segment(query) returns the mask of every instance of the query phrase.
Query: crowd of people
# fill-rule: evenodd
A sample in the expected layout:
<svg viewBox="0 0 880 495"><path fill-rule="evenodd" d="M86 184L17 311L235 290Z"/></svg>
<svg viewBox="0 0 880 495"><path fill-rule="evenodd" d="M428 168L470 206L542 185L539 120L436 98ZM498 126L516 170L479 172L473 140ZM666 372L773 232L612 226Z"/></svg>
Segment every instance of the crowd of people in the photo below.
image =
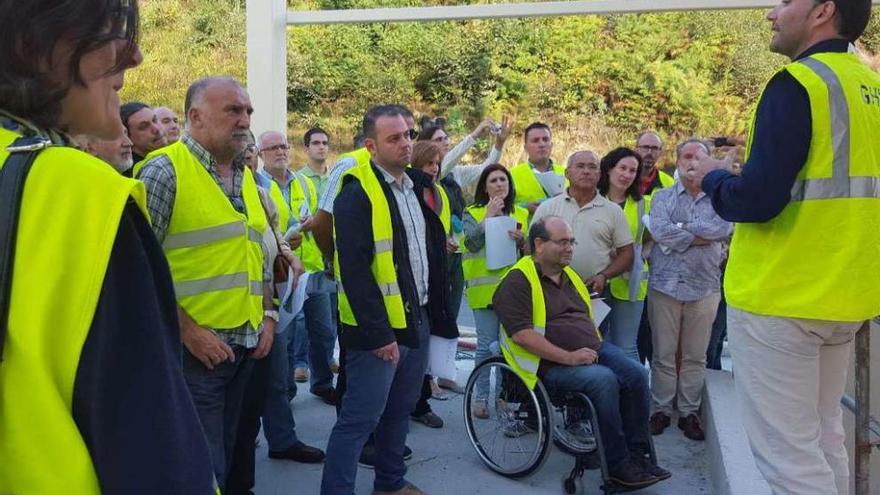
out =
<svg viewBox="0 0 880 495"><path fill-rule="evenodd" d="M367 110L349 151L330 161L335 136L315 126L291 144L287 128L251 133L252 104L246 88L232 77L210 76L193 81L183 98L181 118L170 108L117 100L125 71L141 64L136 2L90 0L50 6L44 1L0 8L0 30L12 39L0 51L11 62L0 69L0 140L4 291L0 340L0 458L0 493L254 493L257 437L262 429L271 459L323 464L322 495L351 495L359 463L375 469L374 495L426 493L406 479L407 435L412 422L442 431L446 421L431 409L431 398L462 391L455 377L439 365L459 337L459 309L465 297L476 321L476 362L500 353L527 385L586 394L595 405L611 481L628 488L643 488L673 476L652 458L650 440L676 421L687 440L705 440L700 414L706 368L718 368L728 320L737 324L731 342L743 414L758 466L777 493L847 493L848 480L838 401L853 331L877 311L873 275L880 273L880 256L861 257L851 246L875 245L880 148L870 134L880 123L880 109L870 97L852 98L839 78L880 89L880 78L848 51L865 27L871 2L793 0L781 3L769 16L776 33L770 47L795 61L770 82L757 110L741 175L743 140L689 137L669 147L658 132L646 130L604 154L586 148L554 161L553 130L536 121L521 130L525 162L501 163L502 151L519 129L509 117L485 120L453 147L443 118L416 117L404 104L377 105ZM299 441L292 402L300 382L337 414L325 451ZM815 256L792 261L791 250L805 242L843 263L826 271L838 284L805 293ZM515 258L502 266L489 260L489 223L506 216ZM305 283L303 308L283 319L286 291ZM489 418L487 382L477 382L471 415ZM488 140L489 155L479 164L463 163L480 140ZM536 433L522 420L502 432L513 438ZM307 163L290 163L291 146L302 146ZM809 105L831 97L831 111ZM812 371L824 388L803 381ZM667 172L660 168L667 153L674 159ZM600 319L597 298L610 310ZM860 146L838 146L844 136ZM774 441L795 453L782 456Z"/></svg>

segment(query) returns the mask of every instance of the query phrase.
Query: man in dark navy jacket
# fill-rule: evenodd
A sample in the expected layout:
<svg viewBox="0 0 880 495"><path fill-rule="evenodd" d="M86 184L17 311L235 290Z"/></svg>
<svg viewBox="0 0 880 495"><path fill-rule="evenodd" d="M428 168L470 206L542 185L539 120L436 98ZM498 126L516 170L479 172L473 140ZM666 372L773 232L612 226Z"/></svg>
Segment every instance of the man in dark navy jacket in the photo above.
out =
<svg viewBox="0 0 880 495"><path fill-rule="evenodd" d="M363 119L366 145L372 156L370 167L386 198L391 219L393 260L406 318L406 329L392 329L382 295L371 269L375 254L371 203L361 181L347 175L334 204L334 224L339 276L357 325L344 325L339 339L346 350L347 385L338 419L328 443L321 494L353 494L358 455L374 428L377 443L375 493L418 494L423 493L405 480L404 448L410 414L418 397L427 362L429 329L456 325L447 312L448 283L445 250L446 237L442 225L423 200L422 192L425 182L422 172L406 168L411 156L412 136L399 107L381 106L369 110Z"/></svg>

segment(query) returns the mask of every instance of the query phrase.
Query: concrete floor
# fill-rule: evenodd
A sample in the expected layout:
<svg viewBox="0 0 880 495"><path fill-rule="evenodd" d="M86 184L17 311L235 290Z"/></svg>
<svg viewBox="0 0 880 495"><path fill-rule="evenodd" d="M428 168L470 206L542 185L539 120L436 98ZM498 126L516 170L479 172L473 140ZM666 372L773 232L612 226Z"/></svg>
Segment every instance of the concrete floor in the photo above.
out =
<svg viewBox="0 0 880 495"><path fill-rule="evenodd" d="M432 400L432 408L447 422L443 429L434 430L413 422L407 443L415 452L408 464L408 479L430 494L496 494L515 495L560 494L562 477L573 467L573 458L554 449L546 463L534 476L521 480L510 480L494 473L484 466L469 442L463 421L461 396L453 396L447 401ZM655 445L661 465L673 472L671 479L635 493L661 495L694 495L710 493L704 443L689 441L674 426L655 439ZM264 495L318 494L323 466L267 459L266 441L261 437L257 457L255 494ZM323 449L335 420L335 410L307 392L307 386L302 386L293 402L300 440ZM357 494L370 494L372 490L373 472L359 467L357 482ZM599 493L600 481L598 471L588 471L584 478L585 493ZM463 384L472 364L463 360L460 364L460 379Z"/></svg>
<svg viewBox="0 0 880 495"><path fill-rule="evenodd" d="M432 408L446 421L444 428L434 430L412 421L407 444L414 450L414 457L407 463L409 470L407 479L432 495L454 494L459 495L549 495L562 493L562 480L573 467L574 459L555 448L542 468L530 477L518 480L504 478L485 467L468 440L462 413L462 396L452 395L445 401L431 400ZM711 494L705 443L687 440L676 427L673 417L673 426L654 439L659 463L674 474L670 479L635 493L646 495L696 495ZM268 459L265 439L261 436L257 456L255 493L259 495L315 495L319 493L323 465L311 465ZM335 409L308 393L308 384L300 384L298 395L292 402L300 440L323 449L335 422ZM357 478L357 494L366 495L372 493L373 471L359 467ZM587 471L583 479L586 494L600 494L600 471ZM472 313L464 301L458 323L465 329L474 325ZM469 360L458 361L459 383L465 383L474 363Z"/></svg>

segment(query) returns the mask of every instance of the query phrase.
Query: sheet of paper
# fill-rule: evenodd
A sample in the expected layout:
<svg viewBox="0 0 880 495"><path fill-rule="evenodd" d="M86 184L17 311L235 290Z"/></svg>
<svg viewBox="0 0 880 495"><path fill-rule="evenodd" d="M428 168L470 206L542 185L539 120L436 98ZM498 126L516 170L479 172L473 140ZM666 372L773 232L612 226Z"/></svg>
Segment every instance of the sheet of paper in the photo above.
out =
<svg viewBox="0 0 880 495"><path fill-rule="evenodd" d="M593 315L594 324L599 327L611 311L611 307L607 304L600 298L595 299L591 299L591 304Z"/></svg>
<svg viewBox="0 0 880 495"><path fill-rule="evenodd" d="M493 270L513 265L517 260L517 253L515 241L511 239L508 232L516 229L516 221L513 217L507 216L490 217L485 220L486 258L488 269Z"/></svg>
<svg viewBox="0 0 880 495"><path fill-rule="evenodd" d="M293 284L294 276L291 268L289 269L287 282L280 284L276 284L280 298L280 307L279 309L280 317L277 329L286 329L301 310L307 297L307 287L309 279L309 273L303 273L297 282L294 289Z"/></svg>
<svg viewBox="0 0 880 495"><path fill-rule="evenodd" d="M551 170L551 171L535 174L538 180L549 197L553 197L562 193L564 189L564 184L565 178L556 174L556 172Z"/></svg>
<svg viewBox="0 0 880 495"><path fill-rule="evenodd" d="M430 335L429 360L428 370L430 374L438 378L442 378L452 380L456 380L457 374L455 360L457 348L457 339L447 339L442 337Z"/></svg>

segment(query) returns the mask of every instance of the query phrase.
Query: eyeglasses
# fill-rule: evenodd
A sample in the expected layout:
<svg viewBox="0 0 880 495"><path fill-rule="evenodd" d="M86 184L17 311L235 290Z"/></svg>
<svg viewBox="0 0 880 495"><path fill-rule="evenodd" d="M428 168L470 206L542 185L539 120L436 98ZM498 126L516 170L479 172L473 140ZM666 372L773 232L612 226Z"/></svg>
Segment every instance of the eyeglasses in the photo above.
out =
<svg viewBox="0 0 880 495"><path fill-rule="evenodd" d="M246 152L255 152L256 150L256 146L252 144L250 144L246 146L244 150Z"/></svg>
<svg viewBox="0 0 880 495"><path fill-rule="evenodd" d="M415 140L419 137L419 132L414 129L408 129L406 133L404 134L411 140Z"/></svg>
<svg viewBox="0 0 880 495"><path fill-rule="evenodd" d="M289 150L289 145L285 144L280 144L272 146L262 148L261 152L272 152L280 150L284 150L285 151Z"/></svg>
<svg viewBox="0 0 880 495"><path fill-rule="evenodd" d="M557 239L553 239L541 238L547 242L551 242L563 248L573 247L577 245L576 239L572 238Z"/></svg>
<svg viewBox="0 0 880 495"><path fill-rule="evenodd" d="M644 151L654 152L658 152L662 150L662 147L658 146L638 145L637 148Z"/></svg>

